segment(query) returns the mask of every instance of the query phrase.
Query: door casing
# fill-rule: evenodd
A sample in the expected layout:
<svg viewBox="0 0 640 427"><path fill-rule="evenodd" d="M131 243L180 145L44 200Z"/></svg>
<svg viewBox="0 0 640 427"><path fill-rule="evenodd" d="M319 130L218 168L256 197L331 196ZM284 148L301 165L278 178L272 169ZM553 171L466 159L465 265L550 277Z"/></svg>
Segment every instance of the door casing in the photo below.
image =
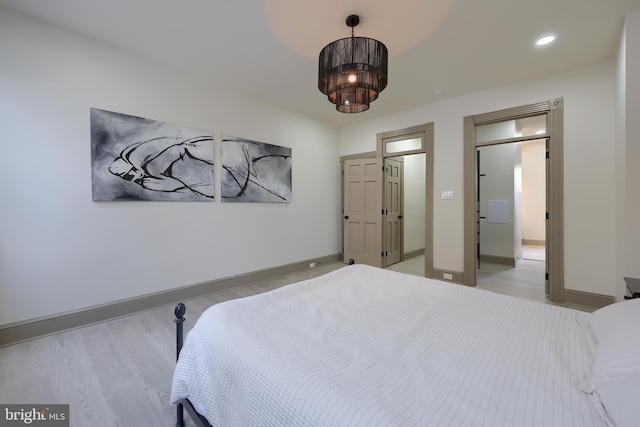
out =
<svg viewBox="0 0 640 427"><path fill-rule="evenodd" d="M358 159L394 157L415 154L425 153L426 170L425 179L425 271L425 277L433 277L433 200L434 190L433 186L434 178L434 123L430 122L425 124L398 130L380 133L376 134L377 144L376 151L354 154L341 157L341 172L344 176L344 165L347 160ZM422 145L419 149L396 152L387 152L387 143L419 137ZM344 217L344 197L345 191L343 178L341 192L342 214ZM343 219L342 223L343 242L345 232ZM382 232L382 245L385 246L384 232ZM385 194L381 194L383 201Z"/></svg>
<svg viewBox="0 0 640 427"><path fill-rule="evenodd" d="M528 139L548 139L547 190L546 260L547 266L545 288L551 301L560 303L564 302L564 265L563 202L564 198L563 187L563 98L557 98L552 100L473 116L464 117L464 265L463 284L470 286L476 286L477 230L476 181L477 177L476 164L476 151L478 146L521 141ZM476 143L475 126L528 117L546 114L546 134L533 136L529 138L517 137L486 143Z"/></svg>

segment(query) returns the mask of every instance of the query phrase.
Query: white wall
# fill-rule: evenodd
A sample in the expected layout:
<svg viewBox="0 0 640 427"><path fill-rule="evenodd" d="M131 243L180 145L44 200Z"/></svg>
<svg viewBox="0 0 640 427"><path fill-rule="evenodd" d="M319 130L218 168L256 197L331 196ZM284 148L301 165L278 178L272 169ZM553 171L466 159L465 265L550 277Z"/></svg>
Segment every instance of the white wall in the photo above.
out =
<svg viewBox="0 0 640 427"><path fill-rule="evenodd" d="M404 155L404 252L407 253L414 251L425 249L425 226L426 156L425 154Z"/></svg>
<svg viewBox="0 0 640 427"><path fill-rule="evenodd" d="M376 133L390 131L433 121L435 142L434 191L434 267L442 270L463 271L463 117L539 102L559 97L564 97L564 164L565 222L565 288L608 295L614 295L615 259L615 181L614 60L607 60L592 65L524 82L432 104L380 119L360 121L341 128L341 155L375 150ZM454 190L454 200L442 201L439 197L441 190ZM375 102L384 102L384 94Z"/></svg>
<svg viewBox="0 0 640 427"><path fill-rule="evenodd" d="M513 249L514 257L518 260L522 258L522 144L515 144L515 158L513 174L514 186L514 203L513 210L514 208Z"/></svg>
<svg viewBox="0 0 640 427"><path fill-rule="evenodd" d="M521 245L515 242L520 234L520 199L516 189L517 175L520 171L520 151L519 144L512 143L480 147L480 173L484 176L480 176L480 216L485 218L480 219L479 229L480 235L480 254L506 258L515 259L521 249ZM489 200L508 200L508 223L499 223L489 215ZM494 138L499 140L505 136ZM494 139L493 136L488 139Z"/></svg>
<svg viewBox="0 0 640 427"><path fill-rule="evenodd" d="M207 79L188 76L142 58L0 8L0 145L2 152L0 178L0 325L69 311L340 252L339 179L339 133L335 126L234 93L225 93L213 76ZM217 140L222 133L293 148L293 201L288 204L222 204L218 198L213 203L143 202L92 202L91 188L89 110L93 107L210 130ZM219 148L216 142L216 192L219 196Z"/></svg>
<svg viewBox="0 0 640 427"><path fill-rule="evenodd" d="M545 218L546 206L546 172L545 168L546 140L536 140L522 143L522 237L525 240L536 240L543 241L547 238L545 234L546 230Z"/></svg>
<svg viewBox="0 0 640 427"><path fill-rule="evenodd" d="M639 189L640 80L640 11L629 14L618 60L604 62L554 75L445 101L374 120L364 119L336 130L328 124L234 93L226 93L214 80L185 75L160 65L0 8L0 146L3 151L0 178L0 325L59 313L338 252L340 227L338 156L375 150L376 133L435 121L434 268L456 271L463 270L462 117L562 97L565 102L565 288L621 296L625 293L621 275L640 277L640 198ZM94 107L211 130L217 138L223 133L293 147L293 203L287 204L242 205L214 203L165 203L143 202L97 203L91 201L89 107ZM443 201L438 197L442 190L453 190L455 199Z"/></svg>

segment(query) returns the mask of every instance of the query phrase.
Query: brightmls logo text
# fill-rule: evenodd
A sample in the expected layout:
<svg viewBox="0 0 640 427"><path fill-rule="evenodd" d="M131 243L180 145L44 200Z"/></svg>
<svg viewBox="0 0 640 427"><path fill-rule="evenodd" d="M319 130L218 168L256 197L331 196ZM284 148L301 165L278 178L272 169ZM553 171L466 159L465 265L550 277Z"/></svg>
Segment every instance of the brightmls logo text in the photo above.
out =
<svg viewBox="0 0 640 427"><path fill-rule="evenodd" d="M23 405L13 404L11 405L0 405L0 427L19 426L52 427L69 427L69 404L43 405Z"/></svg>

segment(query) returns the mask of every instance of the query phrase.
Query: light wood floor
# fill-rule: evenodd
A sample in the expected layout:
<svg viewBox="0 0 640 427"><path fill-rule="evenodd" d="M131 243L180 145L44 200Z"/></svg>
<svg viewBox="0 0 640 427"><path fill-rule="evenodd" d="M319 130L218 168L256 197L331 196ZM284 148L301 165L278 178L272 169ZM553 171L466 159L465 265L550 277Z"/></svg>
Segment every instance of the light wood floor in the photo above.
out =
<svg viewBox="0 0 640 427"><path fill-rule="evenodd" d="M545 263L537 260L523 259L516 268L497 264L481 263L477 273L477 288L543 303L550 303L545 295L544 283ZM424 275L424 256L418 256L388 267L392 270L422 276Z"/></svg>
<svg viewBox="0 0 640 427"><path fill-rule="evenodd" d="M503 265L487 263L481 263L477 273L476 288L542 303L561 306L584 311L594 311L588 307L559 304L550 301L545 294L544 284L545 268L545 256L543 247L528 246L523 248L524 257L516 268ZM387 269L420 276L424 276L424 257L418 256L390 266Z"/></svg>
<svg viewBox="0 0 640 427"><path fill-rule="evenodd" d="M80 427L105 426L175 426L175 407L168 404L173 370L175 363L175 341L174 306L167 306L118 319L6 347L0 349L0 404L70 404L70 425ZM185 302L187 307L185 335L205 309L216 303L267 291L291 283L317 276L345 266L339 262L265 281L236 288ZM544 300L544 295L524 280L509 284L509 275L500 268L488 268L479 275L479 288L486 279L493 291L515 294L521 298ZM410 273L416 266L408 263L393 268ZM187 426L194 425L186 414Z"/></svg>
<svg viewBox="0 0 640 427"><path fill-rule="evenodd" d="M168 404L175 358L175 341L174 306L167 306L118 319L6 347L0 348L0 404L70 404L70 427L116 426L133 427L175 427L175 407ZM265 281L228 290L197 299L184 301L187 307L184 328L185 335L205 309L216 303L264 292L281 286L317 276L344 266L339 262ZM188 427L194 425L185 412Z"/></svg>

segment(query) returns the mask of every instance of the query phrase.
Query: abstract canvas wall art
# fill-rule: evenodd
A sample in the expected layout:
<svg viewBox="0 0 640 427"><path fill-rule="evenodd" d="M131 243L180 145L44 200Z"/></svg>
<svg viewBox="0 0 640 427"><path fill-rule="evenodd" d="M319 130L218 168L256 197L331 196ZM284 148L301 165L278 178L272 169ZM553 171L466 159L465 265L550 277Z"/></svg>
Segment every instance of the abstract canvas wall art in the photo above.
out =
<svg viewBox="0 0 640 427"><path fill-rule="evenodd" d="M94 201L212 201L214 197L213 154L213 136L211 132L144 118L99 109L91 108L90 113L92 169L92 192Z"/></svg>
<svg viewBox="0 0 640 427"><path fill-rule="evenodd" d="M285 147L224 135L221 138L221 201L226 202L274 202L285 203L291 201L292 189L292 165L291 148Z"/></svg>

